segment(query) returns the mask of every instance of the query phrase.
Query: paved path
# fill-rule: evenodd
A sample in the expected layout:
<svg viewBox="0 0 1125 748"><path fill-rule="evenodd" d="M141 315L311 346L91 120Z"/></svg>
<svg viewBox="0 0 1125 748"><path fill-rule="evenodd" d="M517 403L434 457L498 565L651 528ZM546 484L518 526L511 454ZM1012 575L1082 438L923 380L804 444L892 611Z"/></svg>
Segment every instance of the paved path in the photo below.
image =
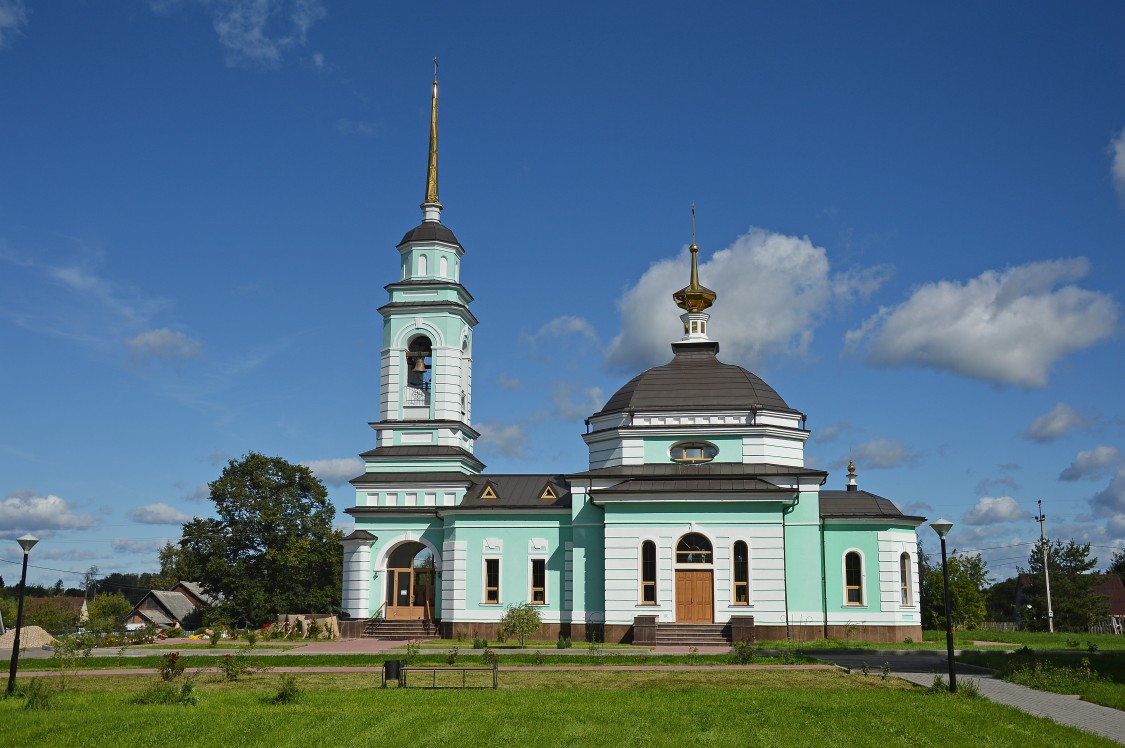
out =
<svg viewBox="0 0 1125 748"><path fill-rule="evenodd" d="M966 678L974 680L983 696L993 701L1011 706L1036 716L1047 717L1058 723L1071 726L1106 737L1120 743L1125 743L1125 712L1080 700L1078 696L1057 694L1033 689L996 678L989 670L954 661L959 682ZM856 674L866 662L873 674L878 674L885 663L890 665L892 675L925 687L932 685L935 675L941 675L948 682L948 661L944 653L920 652L911 654L872 652L859 653L821 651L806 653L823 661L849 668Z"/></svg>

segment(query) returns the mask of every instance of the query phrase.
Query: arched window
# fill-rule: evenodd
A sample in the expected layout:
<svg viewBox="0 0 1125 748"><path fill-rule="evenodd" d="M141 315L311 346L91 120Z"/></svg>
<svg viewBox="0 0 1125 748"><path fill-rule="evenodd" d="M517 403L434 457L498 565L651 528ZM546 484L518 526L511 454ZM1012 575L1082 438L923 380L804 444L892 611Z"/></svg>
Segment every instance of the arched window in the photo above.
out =
<svg viewBox="0 0 1125 748"><path fill-rule="evenodd" d="M406 355L407 379L407 386L405 396L405 406L427 406L430 402L430 394L432 343L426 335L418 335L410 341Z"/></svg>
<svg viewBox="0 0 1125 748"><path fill-rule="evenodd" d="M443 254L439 260L439 273L440 277L448 277L448 259Z"/></svg>
<svg viewBox="0 0 1125 748"><path fill-rule="evenodd" d="M852 551L845 555L845 601L846 605L862 606L864 600L862 558L858 552Z"/></svg>
<svg viewBox="0 0 1125 748"><path fill-rule="evenodd" d="M909 553L905 552L901 554L899 567L900 575L900 605L906 607L912 606L911 581L911 566Z"/></svg>
<svg viewBox="0 0 1125 748"><path fill-rule="evenodd" d="M744 541L735 541L733 548L733 577L734 581L733 598L733 605L749 605L749 580L748 547Z"/></svg>
<svg viewBox="0 0 1125 748"><path fill-rule="evenodd" d="M670 455L672 461L680 463L703 463L713 461L719 450L712 444L705 442L682 442L671 446Z"/></svg>
<svg viewBox="0 0 1125 748"><path fill-rule="evenodd" d="M688 533L681 537L676 547L676 561L680 564L710 564L713 560L713 548L711 542L703 535L699 533Z"/></svg>
<svg viewBox="0 0 1125 748"><path fill-rule="evenodd" d="M427 263L428 265L427 256L424 254L419 255L417 264L418 268L418 275L423 276L427 275L428 270Z"/></svg>
<svg viewBox="0 0 1125 748"><path fill-rule="evenodd" d="M641 604L646 605L653 605L657 604L656 587L657 565L656 546L653 541L644 541L641 548Z"/></svg>

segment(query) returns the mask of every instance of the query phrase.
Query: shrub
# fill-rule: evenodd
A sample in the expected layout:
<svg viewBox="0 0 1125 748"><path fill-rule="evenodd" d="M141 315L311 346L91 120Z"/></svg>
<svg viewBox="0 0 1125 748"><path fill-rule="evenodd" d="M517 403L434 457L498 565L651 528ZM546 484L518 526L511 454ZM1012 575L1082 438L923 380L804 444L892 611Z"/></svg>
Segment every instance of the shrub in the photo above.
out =
<svg viewBox="0 0 1125 748"><path fill-rule="evenodd" d="M911 645L915 643L912 637L905 637L903 641L904 645L905 644Z"/></svg>
<svg viewBox="0 0 1125 748"><path fill-rule="evenodd" d="M310 619L306 627L306 634L307 638L318 639L321 632L321 627L315 619Z"/></svg>
<svg viewBox="0 0 1125 748"><path fill-rule="evenodd" d="M220 661L219 666L225 681L230 682L236 681L238 678L251 672L250 666L246 664L241 654L233 655L227 652Z"/></svg>
<svg viewBox="0 0 1125 748"><path fill-rule="evenodd" d="M448 651L447 656L447 662L450 666L455 665L459 655L459 650L457 647L453 647Z"/></svg>
<svg viewBox="0 0 1125 748"><path fill-rule="evenodd" d="M170 681L181 675L185 669L185 664L180 656L179 652L170 652L161 656L161 663L159 667L159 673L162 681Z"/></svg>
<svg viewBox="0 0 1125 748"><path fill-rule="evenodd" d="M491 666L498 663L498 656L492 649L486 648L481 655L483 662L487 665Z"/></svg>
<svg viewBox="0 0 1125 748"><path fill-rule="evenodd" d="M756 649L754 644L747 640L736 642L732 649L733 659L734 664L747 665L752 663L756 653Z"/></svg>
<svg viewBox="0 0 1125 748"><path fill-rule="evenodd" d="M181 627L177 626L173 626L163 631L164 636L168 638L181 638L185 636L185 632Z"/></svg>
<svg viewBox="0 0 1125 748"><path fill-rule="evenodd" d="M222 631L217 626L209 633L210 647L217 647L222 637Z"/></svg>
<svg viewBox="0 0 1125 748"><path fill-rule="evenodd" d="M509 605L500 621L499 631L501 636L512 636L517 639L521 647L525 645L527 637L540 631L542 620L538 607L525 602L515 606Z"/></svg>
<svg viewBox="0 0 1125 748"><path fill-rule="evenodd" d="M972 699L979 699L983 697L979 688L979 679L963 678L958 683L958 694L964 697Z"/></svg>
<svg viewBox="0 0 1125 748"><path fill-rule="evenodd" d="M544 663L544 656L542 652L537 650L534 654L533 663L537 666L542 666Z"/></svg>
<svg viewBox="0 0 1125 748"><path fill-rule="evenodd" d="M251 630L247 630L246 637L247 645L251 647L256 644L259 638L257 632Z"/></svg>
<svg viewBox="0 0 1125 748"><path fill-rule="evenodd" d="M186 678L178 685L162 681L154 683L131 699L131 703L143 705L157 704L164 705L195 705L198 700L194 692L194 684L190 678Z"/></svg>
<svg viewBox="0 0 1125 748"><path fill-rule="evenodd" d="M560 634L560 635L556 644L556 649L568 649L572 647L572 642L570 637L565 637Z"/></svg>
<svg viewBox="0 0 1125 748"><path fill-rule="evenodd" d="M688 650L687 660L689 665L697 665L699 661L699 652L698 647L692 646Z"/></svg>
<svg viewBox="0 0 1125 748"><path fill-rule="evenodd" d="M54 693L44 677L35 677L30 679L26 686L21 690L25 700L24 709L34 711L38 711L50 709L53 701Z"/></svg>
<svg viewBox="0 0 1125 748"><path fill-rule="evenodd" d="M287 673L281 675L279 690L275 696L270 699L270 703L280 705L296 703L301 699L303 692L299 685L296 677L292 674Z"/></svg>
<svg viewBox="0 0 1125 748"><path fill-rule="evenodd" d="M592 657L598 657L601 653L601 643L595 639L588 642L587 647L588 655Z"/></svg>
<svg viewBox="0 0 1125 748"><path fill-rule="evenodd" d="M473 649L485 649L488 647L489 643L488 639L478 638L473 638Z"/></svg>
<svg viewBox="0 0 1125 748"><path fill-rule="evenodd" d="M420 653L420 642L411 640L405 646L405 652L403 659L404 664L408 666L414 662Z"/></svg>

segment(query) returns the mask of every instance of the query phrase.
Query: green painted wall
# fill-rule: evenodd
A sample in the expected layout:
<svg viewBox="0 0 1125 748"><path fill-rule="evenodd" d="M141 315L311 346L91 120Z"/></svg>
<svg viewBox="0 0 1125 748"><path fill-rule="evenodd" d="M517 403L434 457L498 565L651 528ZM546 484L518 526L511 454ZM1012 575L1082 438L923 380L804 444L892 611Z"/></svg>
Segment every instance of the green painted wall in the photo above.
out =
<svg viewBox="0 0 1125 748"><path fill-rule="evenodd" d="M873 612L882 612L880 597L879 578L878 532L890 529L888 524L828 524L825 528L824 538L827 602L829 611L842 612L853 610L863 610ZM843 605L843 556L849 549L857 549L862 553L865 573L865 607Z"/></svg>
<svg viewBox="0 0 1125 748"><path fill-rule="evenodd" d="M644 463L649 464L657 464L670 462L669 450L674 444L685 441L706 441L716 446L719 451L713 462L724 463L742 463L743 457L742 437L738 436L717 436L713 438L702 438L697 435L685 435L677 437L645 437L644 442Z"/></svg>

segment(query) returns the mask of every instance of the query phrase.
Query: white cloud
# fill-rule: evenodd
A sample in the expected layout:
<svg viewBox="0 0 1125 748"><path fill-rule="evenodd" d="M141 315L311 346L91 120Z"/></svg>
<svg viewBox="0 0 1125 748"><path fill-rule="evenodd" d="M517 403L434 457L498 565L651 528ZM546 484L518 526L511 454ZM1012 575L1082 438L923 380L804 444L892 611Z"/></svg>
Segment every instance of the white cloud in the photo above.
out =
<svg viewBox="0 0 1125 748"><path fill-rule="evenodd" d="M851 424L844 422L812 430L811 440L820 443L825 443L833 441L843 433L851 429Z"/></svg>
<svg viewBox="0 0 1125 748"><path fill-rule="evenodd" d="M314 68L322 71L326 66L325 55L321 52L314 52L311 57Z"/></svg>
<svg viewBox="0 0 1125 748"><path fill-rule="evenodd" d="M875 438L855 446L851 451L850 458L854 460L858 474L867 469L886 469L898 467L915 461L918 457L898 439L882 438ZM833 469L848 465L848 458L841 458L832 464Z"/></svg>
<svg viewBox="0 0 1125 748"><path fill-rule="evenodd" d="M1075 481L1085 479L1099 479L1112 472L1117 467L1125 463L1125 458L1118 447L1107 445L1100 445L1091 450L1080 451L1070 466L1063 470L1058 479L1064 481Z"/></svg>
<svg viewBox="0 0 1125 748"><path fill-rule="evenodd" d="M514 391L524 389L521 380L517 377L510 377L501 372L497 377L497 383L502 389Z"/></svg>
<svg viewBox="0 0 1125 748"><path fill-rule="evenodd" d="M575 336L580 340L596 347L600 345L600 340L592 324L584 318L570 315L564 315L554 318L543 325L534 333L526 333L521 334L521 340L534 348L550 340L570 336Z"/></svg>
<svg viewBox="0 0 1125 748"><path fill-rule="evenodd" d="M523 457L527 448L528 436L526 430L519 424L493 423L480 424L477 428L481 435L477 442L477 446L484 452L492 452L509 457Z"/></svg>
<svg viewBox="0 0 1125 748"><path fill-rule="evenodd" d="M186 500L191 501L202 501L210 499L210 489L207 482L203 482L198 484L189 492L182 497Z"/></svg>
<svg viewBox="0 0 1125 748"><path fill-rule="evenodd" d="M1091 504L1099 514L1118 518L1123 523L1120 530L1113 531L1120 536L1125 536L1125 467L1121 467L1105 489L1094 496L1091 500Z"/></svg>
<svg viewBox="0 0 1125 748"><path fill-rule="evenodd" d="M1113 180L1115 185L1123 199L1125 199L1125 129L1123 129L1116 138L1111 141L1111 150L1113 155L1111 171Z"/></svg>
<svg viewBox="0 0 1125 748"><path fill-rule="evenodd" d="M134 361L143 362L154 360L184 360L200 356L202 348L201 343L180 332L164 328L160 328L142 332L125 340L126 344L131 350L131 357Z"/></svg>
<svg viewBox="0 0 1125 748"><path fill-rule="evenodd" d="M332 485L342 485L364 472L364 462L358 458L335 458L319 460L312 460L300 463L310 468L315 475L327 484Z"/></svg>
<svg viewBox="0 0 1125 748"><path fill-rule="evenodd" d="M114 551L118 553L137 554L150 554L157 553L171 540L166 538L152 540L138 541L122 537L114 537L111 542L111 546Z"/></svg>
<svg viewBox="0 0 1125 748"><path fill-rule="evenodd" d="M159 502L138 507L130 511L127 516L133 521L144 524L182 524L191 520L191 516L184 513L165 503Z"/></svg>
<svg viewBox="0 0 1125 748"><path fill-rule="evenodd" d="M1056 440L1075 430L1086 428L1089 424L1085 416L1067 403L1060 402L1049 411L1033 420L1024 435L1026 439L1041 442L1047 442Z"/></svg>
<svg viewBox="0 0 1125 748"><path fill-rule="evenodd" d="M320 0L195 0L195 4L201 6L211 15L214 28L223 47L227 50L226 59L228 66L277 67L285 53L306 44L309 29L328 14ZM149 4L154 12L164 14L185 4L171 0L150 0Z"/></svg>
<svg viewBox="0 0 1125 748"><path fill-rule="evenodd" d="M221 450L215 450L204 459L211 464L216 466L227 462L231 457L230 455Z"/></svg>
<svg viewBox="0 0 1125 748"><path fill-rule="evenodd" d="M596 386L582 387L565 383L555 383L553 387L552 398L558 417L564 421L583 420L600 409L606 403L606 398L601 388Z"/></svg>
<svg viewBox="0 0 1125 748"><path fill-rule="evenodd" d="M845 334L846 346L851 353L863 349L867 362L877 365L919 365L993 383L1035 387L1046 386L1051 367L1064 356L1089 347L1109 337L1115 330L1119 308L1109 294L1083 289L1068 282L1084 277L1090 269L1086 258L1031 263L1001 271L990 270L967 282L941 281L918 287L907 301L893 307L883 307L858 328Z"/></svg>
<svg viewBox="0 0 1125 748"><path fill-rule="evenodd" d="M981 494L986 493L995 488L1006 488L1012 491L1017 491L1020 487L1011 476L1003 476L999 478L986 478L979 481L976 487L976 493Z"/></svg>
<svg viewBox="0 0 1125 748"><path fill-rule="evenodd" d="M13 36L18 35L27 23L28 16L26 6L22 0L0 0L0 50L10 43Z"/></svg>
<svg viewBox="0 0 1125 748"><path fill-rule="evenodd" d="M832 274L826 250L813 244L807 237L788 236L753 228L730 246L715 253L699 270L701 283L717 292L717 300L711 310L710 337L721 342L724 359L754 366L770 355L806 354L816 327L834 302L868 296L888 278L891 270L883 265L867 271ZM607 362L618 369L634 370L666 361L670 355L669 343L682 337L681 312L674 304L670 295L688 283L691 255L685 250L675 257L654 263L620 299L621 332L608 347Z"/></svg>
<svg viewBox="0 0 1125 748"><path fill-rule="evenodd" d="M65 499L55 495L36 495L30 491L16 491L0 502L0 537L17 537L27 532L35 534L48 534L58 530L70 530L87 529L96 522L91 514L76 514Z"/></svg>
<svg viewBox="0 0 1125 748"><path fill-rule="evenodd" d="M1031 515L1021 509L1015 499L1009 496L991 497L986 496L979 499L977 503L962 519L965 524L972 525L986 525L1030 519Z"/></svg>

